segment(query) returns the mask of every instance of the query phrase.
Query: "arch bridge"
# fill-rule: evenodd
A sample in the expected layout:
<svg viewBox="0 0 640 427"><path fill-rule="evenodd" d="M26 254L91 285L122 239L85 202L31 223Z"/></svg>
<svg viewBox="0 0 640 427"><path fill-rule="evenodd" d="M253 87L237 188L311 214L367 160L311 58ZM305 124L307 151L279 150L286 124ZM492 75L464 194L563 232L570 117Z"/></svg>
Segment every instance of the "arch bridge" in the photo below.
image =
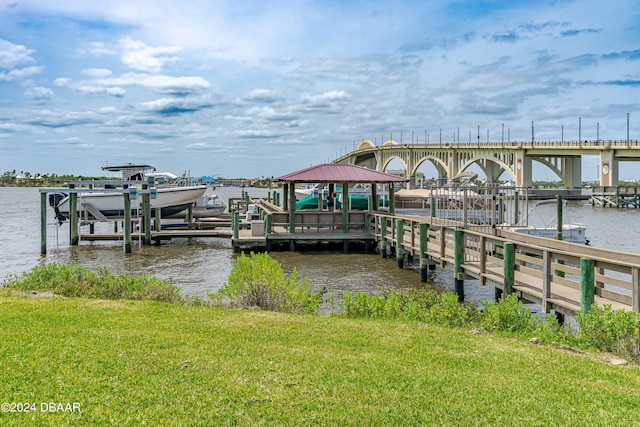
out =
<svg viewBox="0 0 640 427"><path fill-rule="evenodd" d="M460 143L399 144L390 139L381 146L377 146L369 140L363 140L355 150L335 160L334 163L350 163L383 172L392 160L398 159L405 165L405 177L411 179L410 186L415 186L416 174L420 165L426 161L432 162L438 172L438 178L451 178L475 164L485 173L488 182L496 182L506 172L519 188L532 186L532 165L534 161L541 163L551 170L562 180L565 188L580 188L582 183L582 156L587 155L599 156L599 181L601 186L618 186L619 165L620 161L640 161L640 145L637 141L574 141L552 142Z"/></svg>

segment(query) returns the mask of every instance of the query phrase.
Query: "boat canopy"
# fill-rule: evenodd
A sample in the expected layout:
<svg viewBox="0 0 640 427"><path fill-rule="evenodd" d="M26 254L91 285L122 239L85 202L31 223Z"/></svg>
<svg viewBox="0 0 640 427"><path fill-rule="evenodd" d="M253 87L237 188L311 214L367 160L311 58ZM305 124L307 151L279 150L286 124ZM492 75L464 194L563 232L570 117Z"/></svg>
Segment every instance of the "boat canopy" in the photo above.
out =
<svg viewBox="0 0 640 427"><path fill-rule="evenodd" d="M137 165L130 163L124 165L114 166L104 166L100 169L111 172L121 172L122 178L124 180L143 180L148 170L149 171L156 171L155 167L148 165Z"/></svg>

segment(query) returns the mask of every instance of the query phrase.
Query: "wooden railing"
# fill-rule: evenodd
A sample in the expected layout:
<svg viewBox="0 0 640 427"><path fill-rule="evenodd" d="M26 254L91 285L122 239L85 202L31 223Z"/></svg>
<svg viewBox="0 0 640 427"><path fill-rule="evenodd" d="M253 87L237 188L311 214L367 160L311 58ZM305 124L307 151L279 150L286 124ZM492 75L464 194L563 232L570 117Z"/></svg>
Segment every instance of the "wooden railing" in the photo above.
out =
<svg viewBox="0 0 640 427"><path fill-rule="evenodd" d="M552 309L571 314L581 310L586 312L594 301L600 305L609 304L615 309L622 309L640 312L640 255L596 248L583 245L530 236L503 230L472 230L461 228L452 221L443 221L436 218L390 215L378 212L373 214L373 231L382 248L386 251L388 244L396 248L396 256L402 259L407 255L420 260L420 269L434 263L444 266L453 265L454 280L477 279L482 285L490 284L509 293L513 291L528 300L540 303L545 313Z"/></svg>

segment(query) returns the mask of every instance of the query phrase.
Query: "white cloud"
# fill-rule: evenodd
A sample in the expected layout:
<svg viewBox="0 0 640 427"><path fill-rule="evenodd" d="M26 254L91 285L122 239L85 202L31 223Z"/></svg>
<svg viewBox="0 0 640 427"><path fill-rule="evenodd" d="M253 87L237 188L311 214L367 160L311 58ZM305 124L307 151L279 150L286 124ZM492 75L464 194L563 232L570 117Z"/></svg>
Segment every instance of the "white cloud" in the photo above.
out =
<svg viewBox="0 0 640 427"><path fill-rule="evenodd" d="M42 72L43 67L37 66L32 66L30 67L13 69L8 72L0 72L0 81L17 81L27 79L39 74Z"/></svg>
<svg viewBox="0 0 640 427"><path fill-rule="evenodd" d="M88 69L82 70L82 73L90 77L95 78L101 78L108 77L112 75L112 71L108 69L98 68L90 68Z"/></svg>
<svg viewBox="0 0 640 427"><path fill-rule="evenodd" d="M131 37L125 37L119 40L119 45L122 50L121 60L123 64L137 71L160 72L165 63L176 61L177 57L170 55L181 51L182 47L172 46L160 46L154 47L148 46L142 42L138 41L134 41Z"/></svg>
<svg viewBox="0 0 640 427"><path fill-rule="evenodd" d="M35 50L29 49L22 45L18 45L4 39L0 39L0 68L9 69L22 65L34 63L35 61L32 56L35 54Z"/></svg>
<svg viewBox="0 0 640 427"><path fill-rule="evenodd" d="M50 101L53 97L53 91L47 88L41 87L35 87L29 88L25 91L25 97L31 101L36 102L43 102Z"/></svg>

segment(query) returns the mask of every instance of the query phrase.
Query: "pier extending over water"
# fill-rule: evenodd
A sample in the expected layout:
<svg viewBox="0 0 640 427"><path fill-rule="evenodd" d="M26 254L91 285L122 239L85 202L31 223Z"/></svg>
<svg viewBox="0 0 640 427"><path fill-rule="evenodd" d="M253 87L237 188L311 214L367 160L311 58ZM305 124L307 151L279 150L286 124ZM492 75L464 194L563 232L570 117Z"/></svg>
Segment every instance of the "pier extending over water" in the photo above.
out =
<svg viewBox="0 0 640 427"><path fill-rule="evenodd" d="M494 286L497 295L515 293L524 300L540 303L543 311L573 315L579 311L587 311L593 302L611 304L612 308L640 312L640 255L609 250L522 234L494 224L472 224L429 216L400 215L386 210L373 210L371 202L367 211L345 209L340 211L316 210L293 212L280 207L278 197L254 200L247 195L234 205L245 207L244 218L238 211L213 229L162 230L159 226L153 231L150 226L151 214L142 233L131 233L131 227L124 226L122 232L104 238L123 240L125 252L131 251L131 237L138 237L146 244L174 238L197 237L229 237L235 250L294 250L301 245L322 245L328 243L341 246L346 252L356 244L366 252L377 252L383 257L395 257L400 269L410 264L419 267L422 281L427 279L427 271L438 267L452 270L459 299L463 300L465 283L472 286ZM41 190L42 218L42 253L46 253L46 190ZM79 244L78 222L70 225L71 244ZM81 240L102 239L97 235L92 237L84 235Z"/></svg>

